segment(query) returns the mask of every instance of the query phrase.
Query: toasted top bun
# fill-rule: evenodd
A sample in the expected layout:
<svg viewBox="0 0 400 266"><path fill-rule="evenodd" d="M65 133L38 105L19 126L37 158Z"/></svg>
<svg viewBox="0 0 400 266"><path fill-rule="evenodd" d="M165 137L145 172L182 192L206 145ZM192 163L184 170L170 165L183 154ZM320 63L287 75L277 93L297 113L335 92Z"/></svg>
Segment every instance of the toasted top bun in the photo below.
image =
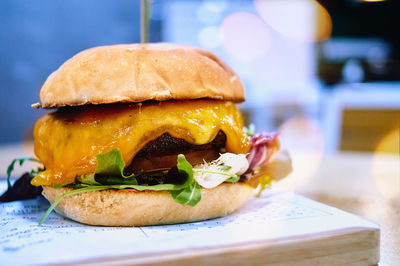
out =
<svg viewBox="0 0 400 266"><path fill-rule="evenodd" d="M140 102L148 100L164 101L169 100L183 100L205 98L238 102L244 101L244 88L239 78L230 67L209 51L189 46L166 43L153 43L151 44L127 44L97 47L82 51L67 61L57 70L49 76L40 91L41 104L33 104L34 107L50 108L55 107L84 105L89 104L105 104L121 102Z"/></svg>
<svg viewBox="0 0 400 266"><path fill-rule="evenodd" d="M193 207L175 202L168 191L146 191L140 192L132 189L116 190L110 189L99 191L92 191L71 195L64 198L57 206L55 210L64 216L79 222L92 225L115 226L139 226L163 224L171 224L198 221L225 216L235 211L245 204L254 194L254 189L246 184L239 182L237 183L224 183L214 188L209 189L201 188L201 199L199 203ZM52 204L60 195L73 189L68 187L56 188L49 186L43 186L43 194Z"/></svg>

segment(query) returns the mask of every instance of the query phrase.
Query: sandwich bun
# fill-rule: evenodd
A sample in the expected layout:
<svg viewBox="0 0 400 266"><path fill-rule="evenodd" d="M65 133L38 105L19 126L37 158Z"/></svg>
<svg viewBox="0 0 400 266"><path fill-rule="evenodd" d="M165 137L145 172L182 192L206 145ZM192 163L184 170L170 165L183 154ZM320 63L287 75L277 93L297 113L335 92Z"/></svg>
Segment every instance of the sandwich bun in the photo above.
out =
<svg viewBox="0 0 400 266"><path fill-rule="evenodd" d="M244 101L244 88L239 78L230 67L209 51L189 46L166 43L154 43L152 44L126 44L97 47L82 51L67 61L49 76L41 89L40 96L41 104L34 104L33 107L49 108L93 104L105 104L123 102L131 103L152 100L158 101L175 100L190 100L204 98L237 102Z"/></svg>
<svg viewBox="0 0 400 266"><path fill-rule="evenodd" d="M205 220L225 216L235 211L244 205L254 194L254 189L245 183L224 183L216 187L209 189L201 188L201 200L195 207L180 204L174 201L168 191L146 191L140 192L131 189L121 190L116 190L110 189L99 191L91 191L72 195L65 198L56 206L55 210L62 215L78 222L91 225L114 226L140 226L166 224L172 224L190 222ZM72 190L72 188L56 188L49 186L43 186L43 194L48 201L52 204L62 194Z"/></svg>

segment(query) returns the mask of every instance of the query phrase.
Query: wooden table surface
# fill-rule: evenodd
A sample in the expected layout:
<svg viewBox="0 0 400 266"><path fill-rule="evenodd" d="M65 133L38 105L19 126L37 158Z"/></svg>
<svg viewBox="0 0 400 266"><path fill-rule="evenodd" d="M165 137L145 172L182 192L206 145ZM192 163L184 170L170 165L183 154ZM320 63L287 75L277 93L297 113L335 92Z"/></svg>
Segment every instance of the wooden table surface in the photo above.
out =
<svg viewBox="0 0 400 266"><path fill-rule="evenodd" d="M370 220L380 225L381 229L381 254L380 265L400 265L400 160L399 155L389 154L357 153L341 152L340 153L318 156L314 154L292 153L294 168L294 172L287 178L275 186L281 189L294 191L307 197L358 215Z"/></svg>
<svg viewBox="0 0 400 266"><path fill-rule="evenodd" d="M319 154L291 151L293 160L294 171L289 177L274 185L278 189L293 191L310 198L361 216L374 222L381 226L381 254L380 265L400 265L400 162L399 155L343 152L332 154ZM13 158L33 155L31 143L14 145L0 146L0 176L5 178L6 168ZM15 177L33 165L28 164L24 167L16 170Z"/></svg>

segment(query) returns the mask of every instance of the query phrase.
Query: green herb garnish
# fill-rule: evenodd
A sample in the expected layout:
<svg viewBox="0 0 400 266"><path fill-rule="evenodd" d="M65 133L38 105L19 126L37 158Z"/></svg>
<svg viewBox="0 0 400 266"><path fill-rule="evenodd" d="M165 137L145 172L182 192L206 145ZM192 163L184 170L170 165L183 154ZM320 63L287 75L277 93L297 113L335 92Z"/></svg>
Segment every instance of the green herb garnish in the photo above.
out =
<svg viewBox="0 0 400 266"><path fill-rule="evenodd" d="M239 181L240 180L240 176L236 175L234 176L233 176L225 180L225 182L227 182L234 183Z"/></svg>
<svg viewBox="0 0 400 266"><path fill-rule="evenodd" d="M244 127L243 130L246 135L247 133L247 136L254 136L255 132L255 125L251 123L248 127Z"/></svg>
<svg viewBox="0 0 400 266"><path fill-rule="evenodd" d="M96 156L97 158L98 166L94 174L76 177L79 183L60 185L54 187L60 187L65 186L77 189L62 194L49 208L39 222L40 226L55 207L60 203L62 199L68 196L80 193L109 189L125 189L129 188L141 191L147 190L158 191L165 190L169 191L173 199L180 204L195 206L201 199L201 191L200 186L193 177L193 168L182 153L178 155L177 163L177 167L179 174L185 177L184 182L177 184L138 185L135 175L126 176L122 173L125 166L120 149L113 149L110 152ZM109 183L106 185L99 182L101 182Z"/></svg>
<svg viewBox="0 0 400 266"><path fill-rule="evenodd" d="M22 166L24 162L29 161L40 163L41 162L37 159L28 157L23 157L25 158L20 158L14 159L8 167L6 173L7 171L7 184L9 189L11 187L11 183L10 180L11 174L14 169L14 165L17 163L21 166ZM31 170L29 174L30 174L31 177L34 177L34 175L45 169L39 167L37 170Z"/></svg>
<svg viewBox="0 0 400 266"><path fill-rule="evenodd" d="M180 190L171 190L170 193L174 200L179 203L186 205L195 206L201 199L201 191L200 186L194 178L193 175L193 170L192 165L188 162L183 154L179 154L177 161L177 166L179 173L187 176L187 182L188 186Z"/></svg>
<svg viewBox="0 0 400 266"><path fill-rule="evenodd" d="M221 164L219 164L218 167L219 167L221 171L227 171L231 169L232 167L223 163Z"/></svg>

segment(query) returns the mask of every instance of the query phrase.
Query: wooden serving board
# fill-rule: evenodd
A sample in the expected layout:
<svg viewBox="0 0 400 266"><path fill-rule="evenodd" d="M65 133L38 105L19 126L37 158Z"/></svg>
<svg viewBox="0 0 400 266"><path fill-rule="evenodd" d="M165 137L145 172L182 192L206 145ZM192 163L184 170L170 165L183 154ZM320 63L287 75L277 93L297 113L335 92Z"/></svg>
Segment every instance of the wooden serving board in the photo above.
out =
<svg viewBox="0 0 400 266"><path fill-rule="evenodd" d="M269 191L260 198L253 199L240 211L227 217L200 222L186 224L128 228L86 226L63 218L55 213L51 214L46 223L42 227L37 226L37 222L48 206L45 200L40 199L0 204L0 265L49 264L67 265L79 263L85 265L129 265L133 264L144 265L280 265L376 265L379 260L379 239L380 231L378 226L359 217L305 198L295 194Z"/></svg>

